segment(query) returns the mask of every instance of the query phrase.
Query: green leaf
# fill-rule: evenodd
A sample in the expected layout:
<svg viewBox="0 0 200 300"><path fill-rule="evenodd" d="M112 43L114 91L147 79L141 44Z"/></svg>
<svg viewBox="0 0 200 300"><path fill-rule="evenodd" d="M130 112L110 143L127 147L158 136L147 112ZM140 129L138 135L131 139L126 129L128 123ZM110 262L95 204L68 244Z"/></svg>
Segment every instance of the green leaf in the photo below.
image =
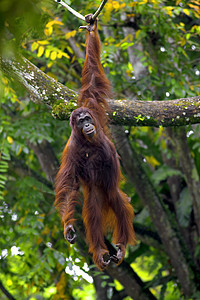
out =
<svg viewBox="0 0 200 300"><path fill-rule="evenodd" d="M164 165L160 167L153 173L152 177L152 181L153 180L155 184L159 184L159 182L160 182L167 179L169 177L176 175L178 175L182 177L183 176L181 172L180 171L169 167L165 165Z"/></svg>
<svg viewBox="0 0 200 300"><path fill-rule="evenodd" d="M190 193L187 187L185 188L184 188L180 195L180 198L177 204L176 205L176 210L179 223L181 226L186 228L189 224L190 220L190 216L192 209L192 198Z"/></svg>

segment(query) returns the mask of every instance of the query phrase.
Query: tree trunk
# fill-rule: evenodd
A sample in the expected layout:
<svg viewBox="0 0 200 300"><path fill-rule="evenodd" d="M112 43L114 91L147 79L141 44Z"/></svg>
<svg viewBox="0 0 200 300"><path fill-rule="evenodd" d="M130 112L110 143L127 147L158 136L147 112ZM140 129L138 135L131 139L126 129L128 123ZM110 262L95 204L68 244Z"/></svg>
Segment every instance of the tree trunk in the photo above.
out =
<svg viewBox="0 0 200 300"><path fill-rule="evenodd" d="M122 163L125 170L130 179L132 180L138 194L143 202L148 208L151 218L163 243L166 252L169 256L172 264L174 268L178 279L180 283L185 295L189 297L191 295L196 291L195 286L192 277L192 272L189 263L187 262L180 244L180 242L173 228L172 229L172 224L169 220L162 201L156 191L153 185L149 179L143 166L143 162L140 158L138 154L130 146L123 128L118 126L117 129L113 130L113 135L118 151L120 155L123 159Z"/></svg>

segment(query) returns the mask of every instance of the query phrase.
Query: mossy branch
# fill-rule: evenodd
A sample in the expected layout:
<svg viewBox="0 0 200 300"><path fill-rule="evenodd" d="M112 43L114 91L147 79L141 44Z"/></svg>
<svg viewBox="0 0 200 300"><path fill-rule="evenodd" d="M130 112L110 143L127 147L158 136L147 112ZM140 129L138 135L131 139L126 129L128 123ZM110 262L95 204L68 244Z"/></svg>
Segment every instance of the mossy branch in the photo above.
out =
<svg viewBox="0 0 200 300"><path fill-rule="evenodd" d="M115 124L135 126L152 126L157 127L161 126L165 127L174 126L181 126L189 124L195 124L200 123L200 96L195 96L197 97L184 98L173 100L156 101L122 100L109 99L108 101L110 108L109 116L112 123ZM0 68L7 76L14 78L21 83L31 96L32 101L46 104L51 108L53 117L60 119L68 119L72 111L77 108L77 99L78 93L68 88L47 75L25 58L20 56L14 58L4 59L0 57Z"/></svg>

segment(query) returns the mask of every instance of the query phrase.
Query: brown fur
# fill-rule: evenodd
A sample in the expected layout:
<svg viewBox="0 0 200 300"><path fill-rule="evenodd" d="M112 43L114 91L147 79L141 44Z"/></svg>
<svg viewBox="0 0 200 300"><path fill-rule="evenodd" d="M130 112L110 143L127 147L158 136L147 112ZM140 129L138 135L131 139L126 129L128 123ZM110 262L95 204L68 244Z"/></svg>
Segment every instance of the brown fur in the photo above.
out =
<svg viewBox="0 0 200 300"><path fill-rule="evenodd" d="M83 186L84 201L82 213L84 225L86 230L86 239L89 245L89 252L93 254L93 260L102 271L109 263L105 261L105 255L109 254L104 241L104 235L109 231L113 232L113 242L120 245L116 257L112 259L119 265L123 259L127 243L135 244L135 237L132 223L134 215L133 209L126 194L121 191L119 187L121 177L119 160L114 146L107 136L107 120L106 111L108 107L106 100L110 95L110 84L104 73L103 69L100 62L100 42L95 23L94 28L87 36L86 58L82 73L82 85L78 102L79 108L73 112L70 119L70 123L72 130L71 136L63 152L61 166L56 179L56 195L55 204L61 214L65 229L68 224L73 225L75 220L73 216L75 208L79 195L79 187ZM92 116L96 130L96 134L91 140L86 138L77 128L77 116L83 112L87 112Z"/></svg>

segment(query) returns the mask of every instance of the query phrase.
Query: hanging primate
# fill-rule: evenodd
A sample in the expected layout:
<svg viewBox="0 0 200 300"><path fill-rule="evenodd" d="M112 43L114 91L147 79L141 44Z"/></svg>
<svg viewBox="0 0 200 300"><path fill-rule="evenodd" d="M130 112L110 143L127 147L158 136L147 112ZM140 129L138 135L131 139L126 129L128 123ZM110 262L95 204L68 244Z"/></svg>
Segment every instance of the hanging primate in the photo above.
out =
<svg viewBox="0 0 200 300"><path fill-rule="evenodd" d="M119 187L121 177L119 160L114 146L107 136L106 113L108 107L106 100L110 95L110 84L104 73L103 69L100 62L100 42L97 30L97 20L87 25L88 34L86 44L86 57L82 73L82 86L80 92L78 103L79 108L73 111L70 118L70 124L72 132L63 152L61 166L56 178L56 195L55 204L61 214L64 225L64 235L68 242L72 244L76 241L76 236L74 226L74 212L77 201L79 197L79 188L82 186L84 197L84 202L82 210L83 220L86 232L86 239L89 245L89 251L93 256L94 263L103 271L112 259L117 265L121 263L124 257L127 243L134 244L135 238L132 222L134 215L133 209L126 194L121 191ZM117 249L116 255L110 256L104 241L104 237L108 231L113 233L113 241L116 245Z"/></svg>

